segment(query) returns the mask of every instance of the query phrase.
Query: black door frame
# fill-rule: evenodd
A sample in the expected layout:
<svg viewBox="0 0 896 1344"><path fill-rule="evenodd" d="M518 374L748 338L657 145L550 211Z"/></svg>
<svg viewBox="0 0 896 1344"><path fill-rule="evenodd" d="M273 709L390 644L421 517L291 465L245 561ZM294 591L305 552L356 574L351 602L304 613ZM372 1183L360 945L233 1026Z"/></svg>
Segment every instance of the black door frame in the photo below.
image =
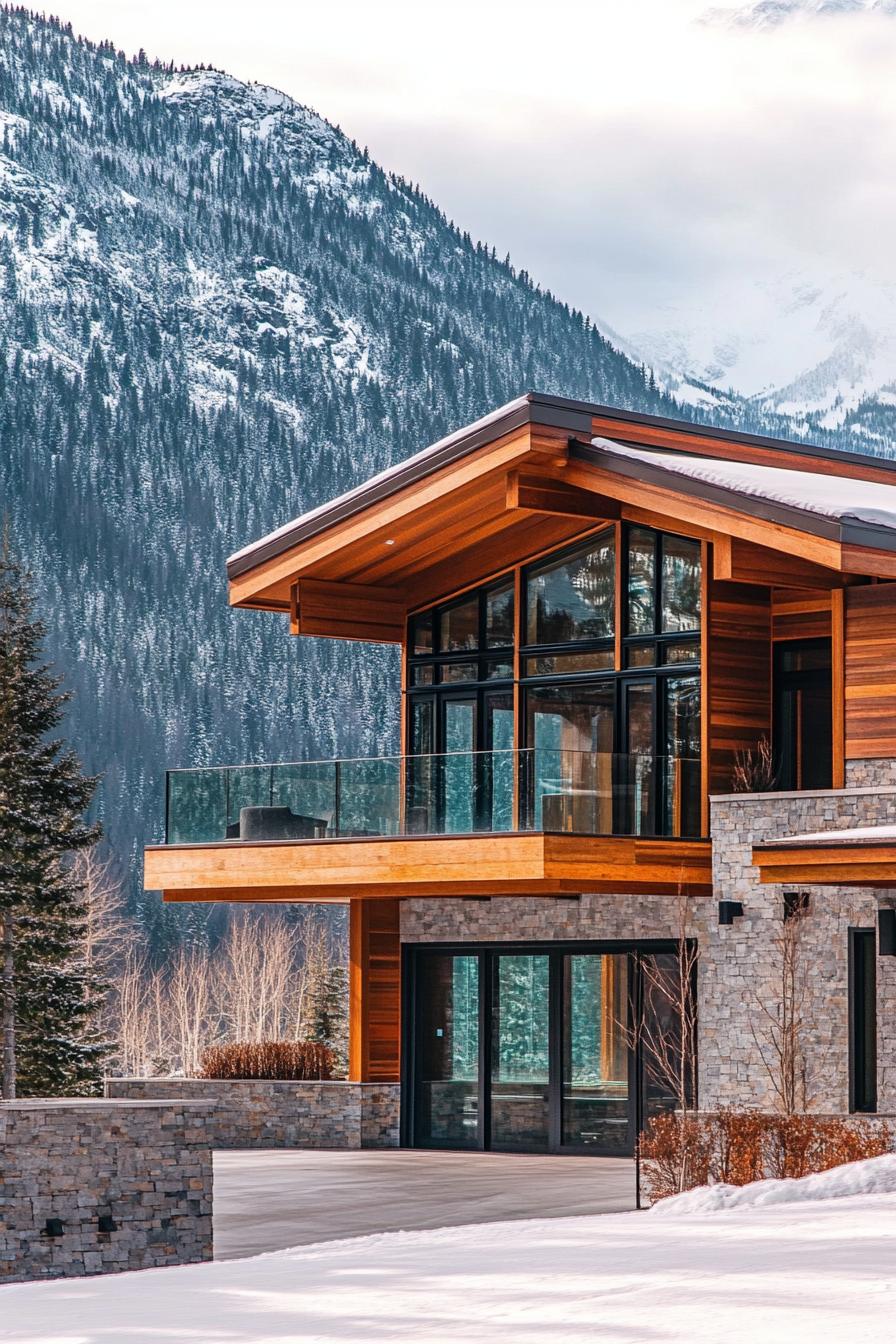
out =
<svg viewBox="0 0 896 1344"><path fill-rule="evenodd" d="M509 1152L531 1151L551 1155L632 1156L634 1141L646 1118L646 1079L641 1057L640 1034L632 1030L643 1001L641 958L645 955L679 952L675 940L611 940L520 942L495 941L406 943L402 945L402 994L400 1146L416 1148L416 1066L418 965L422 954L479 956L479 1102L477 1112L477 1150ZM625 1151L562 1144L563 957L577 954L622 954L628 956L629 1028L632 1038L628 1050L628 1139ZM491 1144L489 1086L492 1050L492 971L497 955L549 955L549 1137L547 1147L526 1150ZM449 1145L419 1145L437 1151Z"/></svg>

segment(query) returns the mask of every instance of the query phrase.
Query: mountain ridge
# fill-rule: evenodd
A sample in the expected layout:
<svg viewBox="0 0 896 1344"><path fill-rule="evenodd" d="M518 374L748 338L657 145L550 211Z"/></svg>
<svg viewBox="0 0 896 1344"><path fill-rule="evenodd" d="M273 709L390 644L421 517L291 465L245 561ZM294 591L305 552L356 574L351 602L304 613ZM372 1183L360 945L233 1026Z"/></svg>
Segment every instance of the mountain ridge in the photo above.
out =
<svg viewBox="0 0 896 1344"><path fill-rule="evenodd" d="M0 13L0 484L16 547L35 573L52 654L76 696L69 728L89 770L105 774L99 805L111 845L134 884L134 904L159 947L204 915L166 911L138 892L141 845L161 836L165 766L381 753L396 748L398 663L391 650L290 639L276 616L227 609L224 558L248 542L512 398L526 387L665 415L688 414L687 395L678 401L652 372L619 350L580 312L560 302L456 226L417 188L382 170L338 128L285 94L208 69L177 70L76 38L70 26L7 6ZM794 422L710 388L698 414L733 428L798 437Z"/></svg>

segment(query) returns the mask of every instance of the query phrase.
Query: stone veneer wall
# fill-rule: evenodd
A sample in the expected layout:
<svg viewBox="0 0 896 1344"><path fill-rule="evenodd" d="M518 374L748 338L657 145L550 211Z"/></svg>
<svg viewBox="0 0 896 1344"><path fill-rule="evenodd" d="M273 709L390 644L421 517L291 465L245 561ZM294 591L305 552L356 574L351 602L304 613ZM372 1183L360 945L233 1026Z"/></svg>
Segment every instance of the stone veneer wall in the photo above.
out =
<svg viewBox="0 0 896 1344"><path fill-rule="evenodd" d="M212 1108L208 1104L95 1101L86 1100L30 1100L0 1103L0 1282L84 1275L192 1263L212 1258L212 1158L207 1136ZM47 1219L59 1219L64 1226L60 1237L46 1235ZM100 1232L99 1217L112 1216L116 1230Z"/></svg>
<svg viewBox="0 0 896 1344"><path fill-rule="evenodd" d="M760 884L750 856L753 844L790 835L896 822L896 790L891 783L891 762L860 762L868 785L836 791L726 796L712 799L713 875L716 897L742 901L745 915L726 928L713 924L701 962L701 1072L704 1104L771 1104L772 1093L752 1025L763 1023L758 1004L780 1001L779 955L773 943L781 928L785 886ZM810 915L805 926L803 952L808 978L805 1045L809 1102L811 1110L841 1113L848 1110L848 928L876 926L879 905L892 903L889 893L853 887L814 887L790 883L809 893ZM877 957L878 1111L896 1113L896 1037L891 1026L896 1017L896 958ZM881 783L874 784L872 766L877 766Z"/></svg>
<svg viewBox="0 0 896 1344"><path fill-rule="evenodd" d="M782 925L783 887L761 887L751 861L752 844L792 834L896 821L896 769L891 761L851 762L863 785L845 790L717 797L712 800L714 896L688 901L687 933L699 941L699 1085L701 1105L772 1106L773 1092L753 1031L761 1021L760 1002L775 1003L779 997L774 940ZM584 894L579 900L542 898L494 898L490 900L405 900L401 909L401 940L409 943L675 938L678 925L675 897ZM848 1110L848 929L875 926L878 906L888 900L886 893L850 888L804 888L810 892L811 918L805 928L805 953L809 970L810 1000L807 1006L807 1068L811 1110L839 1113ZM880 1112L896 1112L896 958L878 958L878 1104ZM718 926L717 900L742 900L746 914L729 926Z"/></svg>
<svg viewBox="0 0 896 1344"><path fill-rule="evenodd" d="M396 1148L399 1140L399 1084L361 1084L337 1081L305 1082L171 1078L111 1078L105 1083L108 1097L137 1099L164 1098L214 1102L207 1137L213 1149L285 1148L324 1149Z"/></svg>

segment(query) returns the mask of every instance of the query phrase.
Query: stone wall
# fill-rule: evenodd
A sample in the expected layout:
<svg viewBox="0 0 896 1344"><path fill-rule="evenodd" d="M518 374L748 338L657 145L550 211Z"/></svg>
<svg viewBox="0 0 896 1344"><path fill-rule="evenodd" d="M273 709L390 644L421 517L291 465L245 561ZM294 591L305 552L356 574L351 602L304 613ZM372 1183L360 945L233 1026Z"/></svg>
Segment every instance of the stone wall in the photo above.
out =
<svg viewBox="0 0 896 1344"><path fill-rule="evenodd" d="M750 857L753 844L789 835L896 822L896 787L879 784L875 787L767 795L732 795L712 799L713 875L716 898L742 901L745 914L728 927L710 923L706 946L701 948L700 985L701 1098L707 1107L730 1104L772 1106L774 1090L761 1056L769 1049L768 1026L761 1006L780 1002L780 938L785 887L760 885ZM801 954L806 971L805 1056L810 1110L844 1113L848 1108L849 1059L848 1024L848 928L873 928L886 893L851 887L810 887L798 884L809 895L810 913L803 927ZM896 1006L896 958L877 958L878 1077L878 1111L896 1113L896 1036L892 1028Z"/></svg>
<svg viewBox="0 0 896 1344"><path fill-rule="evenodd" d="M0 1282L93 1274L192 1263L212 1258L212 1158L207 1136L213 1107L203 1103L27 1100L0 1104Z"/></svg>
<svg viewBox="0 0 896 1344"><path fill-rule="evenodd" d="M114 1078L106 1081L106 1096L118 1098L188 1100L215 1102L209 1118L208 1140L214 1149L285 1148L316 1149L348 1149L397 1147L399 1139L399 1084L360 1084L336 1081L318 1082L168 1078Z"/></svg>
<svg viewBox="0 0 896 1344"><path fill-rule="evenodd" d="M685 930L699 943L699 1087L701 1104L709 1109L727 1105L773 1107L775 1090L761 1056L769 1044L762 1008L780 1001L780 954L776 946L783 923L783 887L761 887L751 861L752 844L792 834L896 822L895 765L888 761L850 762L853 777L864 781L862 785L835 791L724 796L712 799L713 897L688 900ZM531 942L666 939L676 937L679 920L674 896L583 895L579 898L493 898L489 900L405 900L401 910L401 939L407 943ZM886 893L852 888L810 888L811 917L803 927L808 996L805 1008L807 1085L811 1110L840 1113L848 1111L848 928L876 926L878 905L888 900ZM878 958L878 1108L882 1112L896 1113L896 958ZM746 914L729 926L718 926L717 900L742 901Z"/></svg>

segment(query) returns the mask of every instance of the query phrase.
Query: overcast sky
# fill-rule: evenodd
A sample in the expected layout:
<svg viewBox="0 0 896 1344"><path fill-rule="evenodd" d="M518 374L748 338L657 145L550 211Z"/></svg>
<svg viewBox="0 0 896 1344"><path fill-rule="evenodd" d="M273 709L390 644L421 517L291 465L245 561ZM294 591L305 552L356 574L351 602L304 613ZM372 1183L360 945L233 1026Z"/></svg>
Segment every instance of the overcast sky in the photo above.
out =
<svg viewBox="0 0 896 1344"><path fill-rule="evenodd" d="M383 165L417 181L461 226L505 252L555 292L626 336L656 327L671 308L725 328L740 285L797 271L811 279L861 269L873 281L896 279L896 77L896 17L868 14L799 20L763 30L700 21L708 0L554 0L550 3L454 0L449 4L387 0L252 0L54 0L53 9L87 36L180 63L212 63L242 78L274 84L339 124Z"/></svg>

